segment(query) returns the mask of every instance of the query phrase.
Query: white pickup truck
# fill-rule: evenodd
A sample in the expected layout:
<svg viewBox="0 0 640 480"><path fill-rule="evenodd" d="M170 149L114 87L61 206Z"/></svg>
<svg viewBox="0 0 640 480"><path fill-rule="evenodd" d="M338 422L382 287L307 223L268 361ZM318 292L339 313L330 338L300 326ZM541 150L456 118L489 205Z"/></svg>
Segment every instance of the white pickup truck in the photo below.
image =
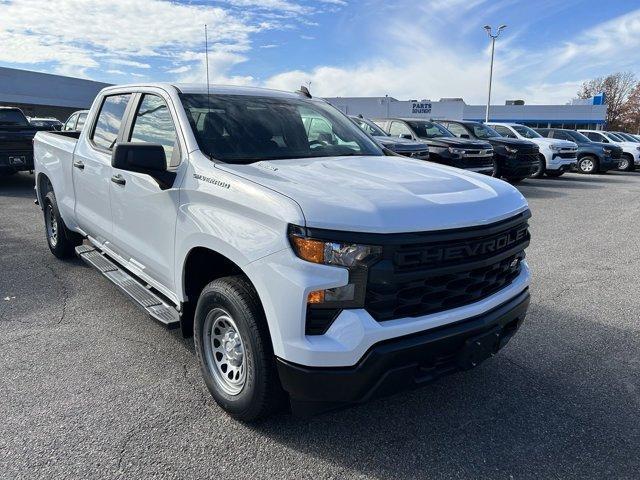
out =
<svg viewBox="0 0 640 480"><path fill-rule="evenodd" d="M498 179L428 162L384 154L380 147L338 110L304 90L294 93L255 89L199 86L143 84L105 88L95 99L82 132L39 132L35 138L36 193L43 212L47 242L53 254L62 259L77 255L96 268L160 323L193 335L204 381L216 401L233 416L246 421L262 417L288 403L294 413L306 414L347 405L433 380L444 374L473 367L502 348L522 323L529 303L529 270L523 253L529 242L527 202L515 188Z"/></svg>

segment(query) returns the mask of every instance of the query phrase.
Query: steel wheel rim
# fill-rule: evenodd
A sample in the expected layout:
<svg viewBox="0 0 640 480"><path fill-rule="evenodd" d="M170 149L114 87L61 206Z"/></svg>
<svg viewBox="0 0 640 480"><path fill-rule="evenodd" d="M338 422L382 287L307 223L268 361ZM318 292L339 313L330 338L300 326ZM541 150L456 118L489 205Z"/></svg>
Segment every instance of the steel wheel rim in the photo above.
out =
<svg viewBox="0 0 640 480"><path fill-rule="evenodd" d="M628 168L629 164L629 160L625 158L623 158L620 163L619 165L619 169L624 170L625 170Z"/></svg>
<svg viewBox="0 0 640 480"><path fill-rule="evenodd" d="M530 176L539 176L541 173L544 167L543 166L546 162L547 161L539 158L537 163L537 167L533 174Z"/></svg>
<svg viewBox="0 0 640 480"><path fill-rule="evenodd" d="M51 204L48 204L46 209L45 216L45 221L47 232L48 239L51 245L51 246L55 247L57 245L58 235L58 227L53 208Z"/></svg>
<svg viewBox="0 0 640 480"><path fill-rule="evenodd" d="M218 387L227 394L233 396L238 395L242 390L246 382L246 354L243 341L238 328L230 314L222 308L214 308L208 314L205 323L205 332L204 347L207 366Z"/></svg>
<svg viewBox="0 0 640 480"><path fill-rule="evenodd" d="M594 169L594 164L592 160L588 158L581 160L581 169L585 172L589 173L590 172Z"/></svg>

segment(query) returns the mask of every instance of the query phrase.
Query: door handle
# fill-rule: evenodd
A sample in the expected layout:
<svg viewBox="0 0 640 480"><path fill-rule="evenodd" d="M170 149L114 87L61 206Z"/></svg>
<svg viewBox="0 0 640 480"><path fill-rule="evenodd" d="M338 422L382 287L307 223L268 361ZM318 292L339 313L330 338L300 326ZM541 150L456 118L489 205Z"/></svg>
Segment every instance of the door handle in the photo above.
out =
<svg viewBox="0 0 640 480"><path fill-rule="evenodd" d="M81 169L79 170L84 170L85 166L83 162L80 160L74 160L73 162L73 166L76 168Z"/></svg>
<svg viewBox="0 0 640 480"><path fill-rule="evenodd" d="M111 181L119 185L124 185L126 184L126 180L125 179L122 175L118 174L111 176Z"/></svg>

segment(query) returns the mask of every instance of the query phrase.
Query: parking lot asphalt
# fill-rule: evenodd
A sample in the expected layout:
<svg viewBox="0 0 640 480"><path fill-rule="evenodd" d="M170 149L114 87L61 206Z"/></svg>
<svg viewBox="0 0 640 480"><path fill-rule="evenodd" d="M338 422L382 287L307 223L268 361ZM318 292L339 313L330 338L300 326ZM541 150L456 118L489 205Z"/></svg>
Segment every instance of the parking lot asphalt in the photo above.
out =
<svg viewBox="0 0 640 480"><path fill-rule="evenodd" d="M192 340L184 340L178 331L168 332L144 315L101 275L78 260L65 263L54 258L46 247L41 212L33 203L33 177L27 174L0 179L0 479L107 478L278 478L377 478L388 479L437 478L637 478L640 470L640 173L615 173L594 176L566 175L559 179L527 180L518 187L531 203L533 240L527 256L533 271L532 306L522 330L499 355L471 371L450 376L424 388L334 413L303 420L282 414L255 425L244 425L229 418L215 405L200 377Z"/></svg>

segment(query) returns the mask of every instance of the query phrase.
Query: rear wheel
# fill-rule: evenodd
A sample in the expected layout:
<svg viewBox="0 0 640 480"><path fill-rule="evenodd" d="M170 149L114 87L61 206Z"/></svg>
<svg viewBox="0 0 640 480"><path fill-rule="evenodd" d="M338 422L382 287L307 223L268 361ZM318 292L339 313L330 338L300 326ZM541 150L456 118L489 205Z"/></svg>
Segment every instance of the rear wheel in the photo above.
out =
<svg viewBox="0 0 640 480"><path fill-rule="evenodd" d="M75 254L75 247L80 245L83 240L82 236L69 230L61 217L58 209L55 194L50 190L45 196L43 202L43 209L45 225L45 232L48 246L51 251L57 258L63 259L72 258Z"/></svg>
<svg viewBox="0 0 640 480"><path fill-rule="evenodd" d="M634 169L634 162L633 158L630 154L626 153L623 153L620 162L618 166L618 170L623 171L633 171Z"/></svg>
<svg viewBox="0 0 640 480"><path fill-rule="evenodd" d="M599 168L598 160L594 156L587 155L578 160L577 168L580 173L587 174L593 174L598 172Z"/></svg>
<svg viewBox="0 0 640 480"><path fill-rule="evenodd" d="M545 157L542 154L538 156L537 161L534 172L528 177L532 178L540 178L545 174L546 166L546 161Z"/></svg>
<svg viewBox="0 0 640 480"><path fill-rule="evenodd" d="M194 340L202 374L209 391L217 403L232 416L244 421L250 421L265 417L277 410L283 403L285 397L280 385L265 317L256 291L245 276L231 276L215 280L207 285L201 293L196 309L194 327Z"/></svg>

